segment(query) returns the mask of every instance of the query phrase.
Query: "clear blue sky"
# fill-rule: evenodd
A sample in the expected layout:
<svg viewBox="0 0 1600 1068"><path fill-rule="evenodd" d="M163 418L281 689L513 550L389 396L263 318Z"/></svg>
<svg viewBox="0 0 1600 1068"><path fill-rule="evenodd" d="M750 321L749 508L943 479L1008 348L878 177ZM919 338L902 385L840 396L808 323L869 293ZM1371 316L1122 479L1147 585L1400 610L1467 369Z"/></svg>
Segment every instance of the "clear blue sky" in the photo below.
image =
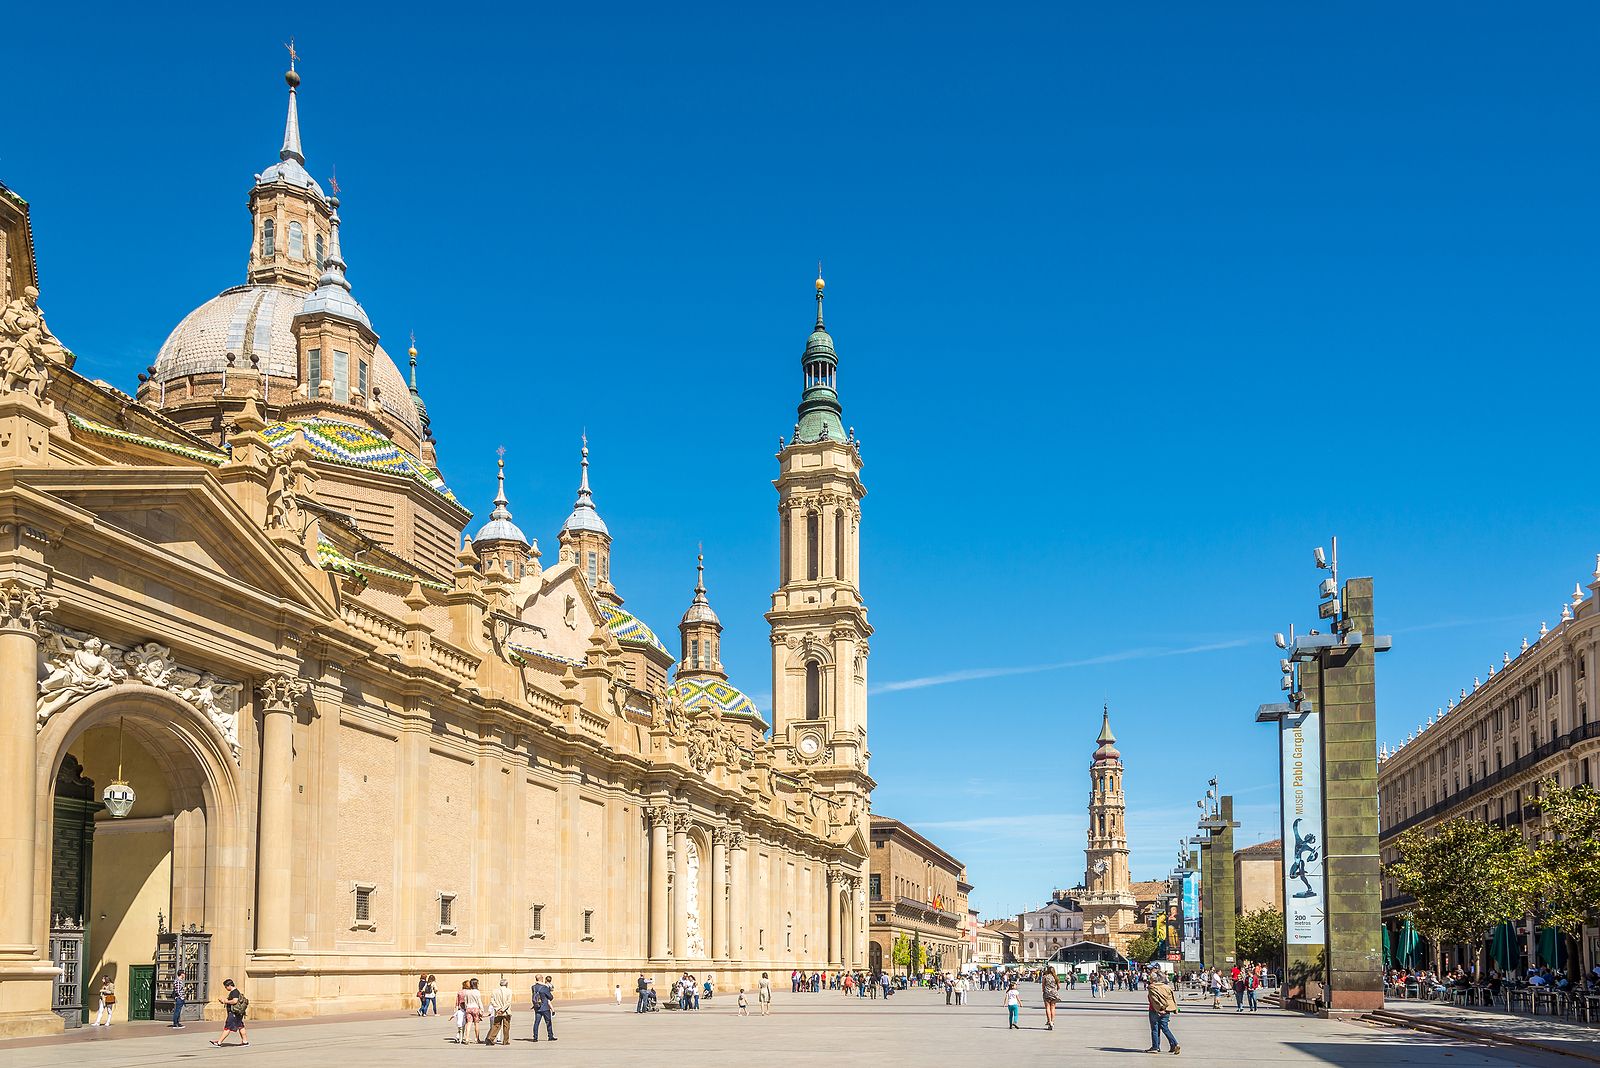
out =
<svg viewBox="0 0 1600 1068"><path fill-rule="evenodd" d="M0 177L33 202L48 319L88 372L128 388L183 313L244 276L251 175L276 159L285 104L281 40L299 39L304 143L313 174L339 173L350 280L393 353L414 328L445 477L485 517L497 445L507 446L512 509L548 552L574 494L579 431L591 435L595 497L616 538L613 573L629 604L673 643L701 539L735 682L768 701L764 612L775 577L774 444L793 424L815 261L824 259L846 416L866 444L865 592L871 607L875 808L912 823L966 861L985 913L1015 910L1082 876L1087 764L1106 699L1126 758L1135 877L1164 873L1210 774L1237 792L1245 843L1276 836L1275 749L1252 710L1277 695L1272 631L1315 617L1311 545L1339 533L1345 573L1375 575L1380 628L1396 638L1379 671L1381 734L1393 741L1557 611L1600 549L1590 415L1596 382L1597 88L1593 5L1371 4L1289 12L1280 5L766 5L404 9L346 5L128 10L86 18L60 5L22 5L7 69L17 104L0 151Z"/></svg>

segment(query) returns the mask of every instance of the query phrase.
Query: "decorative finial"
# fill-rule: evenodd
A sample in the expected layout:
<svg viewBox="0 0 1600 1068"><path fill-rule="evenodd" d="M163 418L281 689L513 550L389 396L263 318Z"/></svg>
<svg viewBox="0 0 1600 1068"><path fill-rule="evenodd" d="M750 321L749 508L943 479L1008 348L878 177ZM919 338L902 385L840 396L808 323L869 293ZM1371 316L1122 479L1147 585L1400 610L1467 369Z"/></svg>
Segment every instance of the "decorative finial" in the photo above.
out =
<svg viewBox="0 0 1600 1068"><path fill-rule="evenodd" d="M1562 621L1570 621L1573 617L1571 606L1567 604L1563 604L1561 612L1561 617Z"/></svg>
<svg viewBox="0 0 1600 1068"><path fill-rule="evenodd" d="M1542 638L1548 634L1548 628L1546 622L1542 621L1539 632L1540 638Z"/></svg>
<svg viewBox="0 0 1600 1068"><path fill-rule="evenodd" d="M1524 636L1521 641L1521 646L1520 651L1525 653L1528 649L1530 644L1527 638Z"/></svg>
<svg viewBox="0 0 1600 1068"><path fill-rule="evenodd" d="M416 369L417 365L417 350L415 333L413 329L410 333L410 346L408 352L409 358L410 390L413 394L417 393Z"/></svg>
<svg viewBox="0 0 1600 1068"><path fill-rule="evenodd" d="M1593 576L1596 580L1600 580L1600 553L1597 553L1595 570Z"/></svg>
<svg viewBox="0 0 1600 1068"><path fill-rule="evenodd" d="M1503 653L1502 667L1509 666L1511 660L1508 650Z"/></svg>
<svg viewBox="0 0 1600 1068"><path fill-rule="evenodd" d="M1575 583L1572 599L1572 604L1575 606L1581 603L1583 599L1583 594L1581 585Z"/></svg>
<svg viewBox="0 0 1600 1068"><path fill-rule="evenodd" d="M704 565L703 542L697 544L697 582L694 592L694 603L706 603L706 590L704 582Z"/></svg>
<svg viewBox="0 0 1600 1068"><path fill-rule="evenodd" d="M817 309L816 330L824 330L823 306L825 283L821 271L821 263L819 259L818 268L818 276L815 283Z"/></svg>
<svg viewBox="0 0 1600 1068"><path fill-rule="evenodd" d="M305 159L301 146L296 91L301 79L294 67L298 57L292 40L284 46L289 52L291 60L290 68L285 74L285 80L289 90L289 97L284 138L280 153L280 160L292 159L303 165Z"/></svg>

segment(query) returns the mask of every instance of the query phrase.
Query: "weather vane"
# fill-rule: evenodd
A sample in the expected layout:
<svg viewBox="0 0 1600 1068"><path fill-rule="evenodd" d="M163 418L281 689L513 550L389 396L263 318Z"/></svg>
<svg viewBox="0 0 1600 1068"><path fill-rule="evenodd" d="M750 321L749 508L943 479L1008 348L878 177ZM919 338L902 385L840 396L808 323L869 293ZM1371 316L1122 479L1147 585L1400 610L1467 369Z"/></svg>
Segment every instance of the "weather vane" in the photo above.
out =
<svg viewBox="0 0 1600 1068"><path fill-rule="evenodd" d="M299 57L295 47L294 39L292 36L290 42L283 44L290 56L291 60L291 71L295 70L295 65Z"/></svg>
<svg viewBox="0 0 1600 1068"><path fill-rule="evenodd" d="M330 169L330 177L329 182L331 190L336 195L341 191L336 176L336 165Z"/></svg>
<svg viewBox="0 0 1600 1068"><path fill-rule="evenodd" d="M506 451L505 447L502 445L497 448L497 454L503 461L503 456L505 455Z"/></svg>

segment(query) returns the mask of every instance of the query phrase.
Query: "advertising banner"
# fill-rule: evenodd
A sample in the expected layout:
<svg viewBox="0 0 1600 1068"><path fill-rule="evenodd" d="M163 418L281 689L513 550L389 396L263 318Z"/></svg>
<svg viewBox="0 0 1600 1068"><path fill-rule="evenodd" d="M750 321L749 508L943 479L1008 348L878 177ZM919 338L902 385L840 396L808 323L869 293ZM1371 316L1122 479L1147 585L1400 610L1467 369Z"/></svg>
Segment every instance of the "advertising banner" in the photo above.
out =
<svg viewBox="0 0 1600 1068"><path fill-rule="evenodd" d="M1198 961L1200 957L1201 913L1201 876L1199 870L1184 871L1181 882L1180 897L1182 912L1182 960Z"/></svg>
<svg viewBox="0 0 1600 1068"><path fill-rule="evenodd" d="M1284 716L1281 721L1281 743L1284 893L1287 943L1298 945L1325 944L1325 886L1322 854L1323 812L1322 744L1319 713L1309 711Z"/></svg>

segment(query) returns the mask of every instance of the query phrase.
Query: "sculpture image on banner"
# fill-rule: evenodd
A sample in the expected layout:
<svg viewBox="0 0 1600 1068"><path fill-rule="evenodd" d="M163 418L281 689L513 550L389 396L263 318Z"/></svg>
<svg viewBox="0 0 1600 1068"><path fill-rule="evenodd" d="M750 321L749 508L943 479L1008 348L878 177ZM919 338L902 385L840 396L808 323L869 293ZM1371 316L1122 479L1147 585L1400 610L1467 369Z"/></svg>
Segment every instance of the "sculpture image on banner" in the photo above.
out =
<svg viewBox="0 0 1600 1068"><path fill-rule="evenodd" d="M1286 716L1281 720L1282 768L1283 857L1286 940L1289 944L1312 945L1325 943L1324 873L1321 841L1323 821L1322 758L1319 715L1312 710Z"/></svg>
<svg viewBox="0 0 1600 1068"><path fill-rule="evenodd" d="M1200 957L1201 923L1201 875L1199 871L1192 870L1183 872L1181 883L1182 923L1182 959L1186 961L1198 961Z"/></svg>

